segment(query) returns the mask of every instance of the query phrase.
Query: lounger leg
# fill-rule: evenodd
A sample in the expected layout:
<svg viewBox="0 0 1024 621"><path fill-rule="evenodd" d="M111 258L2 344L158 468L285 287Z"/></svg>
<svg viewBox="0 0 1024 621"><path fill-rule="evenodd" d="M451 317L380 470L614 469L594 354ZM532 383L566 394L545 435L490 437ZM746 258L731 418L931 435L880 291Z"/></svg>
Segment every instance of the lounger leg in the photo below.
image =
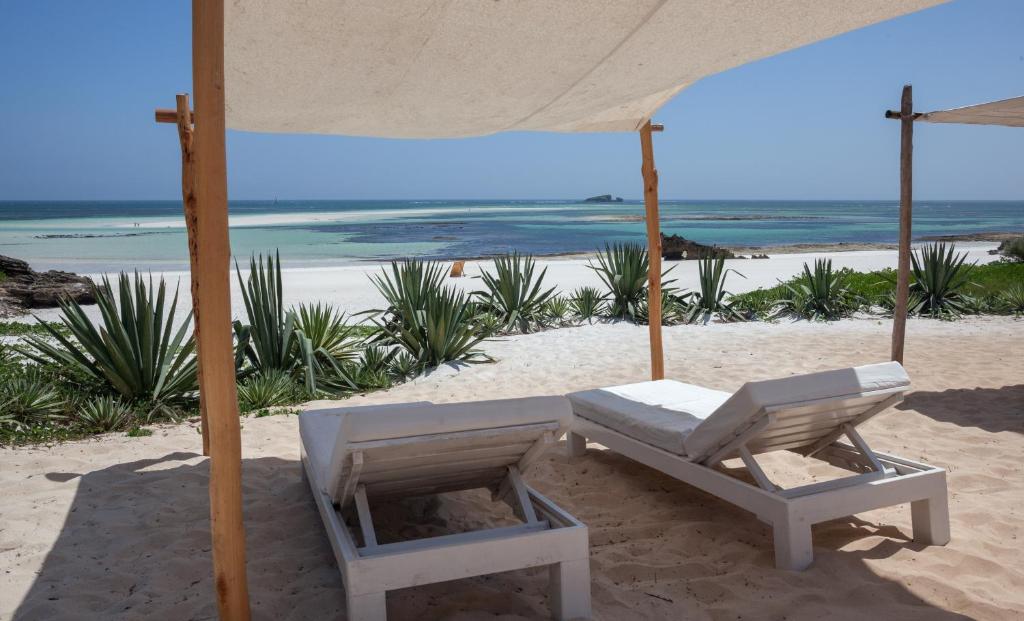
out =
<svg viewBox="0 0 1024 621"><path fill-rule="evenodd" d="M571 457L580 457L584 455L586 450L586 439L584 436L570 432L567 435L567 443L568 455Z"/></svg>
<svg viewBox="0 0 1024 621"><path fill-rule="evenodd" d="M791 520L776 522L773 527L775 562L777 568L786 570L801 571L810 566L813 560L813 549L810 524Z"/></svg>
<svg viewBox="0 0 1024 621"><path fill-rule="evenodd" d="M950 528L949 523L948 500L945 492L930 498L911 502L912 522L914 541L927 545L946 545L950 539Z"/></svg>
<svg viewBox="0 0 1024 621"><path fill-rule="evenodd" d="M553 618L560 620L581 619L587 619L591 618L590 576L589 557L580 560L568 561L556 564L550 566L550 580L551 610Z"/></svg>
<svg viewBox="0 0 1024 621"><path fill-rule="evenodd" d="M349 621L386 621L386 597L385 592L379 592L375 593L353 594L347 595L347 617Z"/></svg>

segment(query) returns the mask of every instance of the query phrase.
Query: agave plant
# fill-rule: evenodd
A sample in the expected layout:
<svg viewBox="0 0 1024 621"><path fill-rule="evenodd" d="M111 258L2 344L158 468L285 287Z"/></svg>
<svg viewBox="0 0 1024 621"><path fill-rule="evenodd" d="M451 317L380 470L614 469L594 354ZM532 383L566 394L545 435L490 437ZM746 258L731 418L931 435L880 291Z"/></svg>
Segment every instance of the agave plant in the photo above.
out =
<svg viewBox="0 0 1024 621"><path fill-rule="evenodd" d="M159 280L154 301L152 276L148 285L137 272L133 278L122 272L118 279L117 296L106 276L94 290L103 325L98 328L76 301L61 300L62 322L70 336L46 323L42 323L52 341L35 336L26 337L27 348L18 349L26 356L40 363L56 363L67 373L102 381L129 400L144 399L157 402L178 399L197 390L195 343L193 336L188 334L191 312L175 331L174 324L178 296L176 289L169 307L165 307L166 287L163 278Z"/></svg>
<svg viewBox="0 0 1024 621"><path fill-rule="evenodd" d="M541 311L541 318L540 323L547 326L561 326L566 324L570 319L572 312L569 300L560 295L553 295L545 303Z"/></svg>
<svg viewBox="0 0 1024 621"><path fill-rule="evenodd" d="M997 298L997 306L1001 311L1018 315L1024 314L1024 285L1018 283L1008 288L999 294Z"/></svg>
<svg viewBox="0 0 1024 621"><path fill-rule="evenodd" d="M569 297L570 310L575 315L591 323L594 318L602 315L605 311L607 296L594 287L580 287L572 292Z"/></svg>
<svg viewBox="0 0 1024 621"><path fill-rule="evenodd" d="M38 377L28 374L9 380L0 388L0 425L18 430L46 422L62 419L67 404L65 398L50 384Z"/></svg>
<svg viewBox="0 0 1024 621"><path fill-rule="evenodd" d="M299 397L297 387L289 374L279 370L270 370L265 373L252 376L237 384L237 391L240 408L244 413L292 403Z"/></svg>
<svg viewBox="0 0 1024 621"><path fill-rule="evenodd" d="M390 374L399 379L404 379L414 375L418 374L421 369L420 365L414 357L405 350L399 352L391 359L390 370Z"/></svg>
<svg viewBox="0 0 1024 621"><path fill-rule="evenodd" d="M554 287L544 290L543 285L546 268L536 275L536 261L530 256L513 254L495 258L495 274L484 270L482 277L486 290L474 292L480 301L483 308L496 315L502 321L505 330L517 329L521 332L529 332L531 327L541 323L546 302L550 299L554 292Z"/></svg>
<svg viewBox="0 0 1024 621"><path fill-rule="evenodd" d="M782 307L799 316L812 320L834 320L851 314L858 306L846 283L846 279L842 271L833 271L831 259L816 259L813 271L806 262L802 274L793 284L785 283L788 294L782 301Z"/></svg>
<svg viewBox="0 0 1024 621"><path fill-rule="evenodd" d="M312 349L316 352L322 352L328 355L336 362L348 361L357 357L362 340L358 335L356 326L348 324L344 313L337 310L331 305L317 303L312 305L300 304L296 314L296 328L309 339Z"/></svg>
<svg viewBox="0 0 1024 621"><path fill-rule="evenodd" d="M430 367L452 361L477 361L489 359L476 349L478 344L490 334L483 325L488 314L483 311L463 293L444 285L444 266L436 263L426 263L416 260L406 260L391 263L390 270L370 278L389 305L385 310L374 311L378 318L372 319L380 331L375 341L386 346L397 346L410 354L420 367Z"/></svg>
<svg viewBox="0 0 1024 621"><path fill-rule="evenodd" d="M597 255L598 265L589 265L598 275L607 288L610 299L608 306L609 312L612 316L620 318L636 318L646 295L649 262L647 250L642 246L635 244L607 244L604 250ZM667 290L671 281L662 281L663 290ZM662 277L672 269L662 272Z"/></svg>
<svg viewBox="0 0 1024 621"><path fill-rule="evenodd" d="M239 349L258 375L277 371L302 378L307 393L314 395L319 388L335 388L334 383L321 381L329 377L353 386L344 371L340 360L335 355L339 349L344 347L347 334L339 325L345 322L329 307L305 307L305 317L293 310L284 311L280 256L276 253L275 257L251 256L249 277L244 281L236 263L236 271L249 323L234 322L235 332L239 342ZM306 328L311 328L316 341L302 330L304 320Z"/></svg>
<svg viewBox="0 0 1024 621"><path fill-rule="evenodd" d="M108 395L92 399L83 405L76 416L76 423L86 429L96 432L109 432L126 426L133 416L133 412L130 405L115 397Z"/></svg>
<svg viewBox="0 0 1024 621"><path fill-rule="evenodd" d="M964 289L969 283L970 273L975 265L966 263L967 253L955 254L955 246L938 243L926 245L911 255L913 278L909 291L917 295L920 301L908 308L911 313L926 315L937 318L955 318L968 311L968 305L964 295Z"/></svg>
<svg viewBox="0 0 1024 621"><path fill-rule="evenodd" d="M731 268L726 269L724 257L710 257L699 260L698 266L699 288L688 301L688 306L685 318L687 322L708 321L716 314L725 321L742 320L744 315L730 303L725 301L725 297L729 295L725 288L726 277L731 272L745 278L742 274Z"/></svg>
<svg viewBox="0 0 1024 621"><path fill-rule="evenodd" d="M730 296L730 304L734 310L749 319L759 319L765 321L773 321L777 319L782 302L775 289L766 289L760 288L746 293Z"/></svg>

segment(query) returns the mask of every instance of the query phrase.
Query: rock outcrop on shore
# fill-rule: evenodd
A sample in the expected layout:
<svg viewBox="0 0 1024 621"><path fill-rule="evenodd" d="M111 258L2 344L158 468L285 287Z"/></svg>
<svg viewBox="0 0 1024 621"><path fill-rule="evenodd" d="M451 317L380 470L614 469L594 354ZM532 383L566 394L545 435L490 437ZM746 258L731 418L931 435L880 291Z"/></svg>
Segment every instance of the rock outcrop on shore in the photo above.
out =
<svg viewBox="0 0 1024 621"><path fill-rule="evenodd" d="M707 258L737 258L735 254L727 249L713 245L709 246L692 241L677 235L666 236L663 232L661 236L662 258L668 260L691 260Z"/></svg>
<svg viewBox="0 0 1024 621"><path fill-rule="evenodd" d="M93 282L90 278L63 271L52 270L44 272L34 271L26 261L0 255L0 271L6 276L0 283L0 317L22 314L29 309L57 307L61 299L70 299L82 304L95 304Z"/></svg>

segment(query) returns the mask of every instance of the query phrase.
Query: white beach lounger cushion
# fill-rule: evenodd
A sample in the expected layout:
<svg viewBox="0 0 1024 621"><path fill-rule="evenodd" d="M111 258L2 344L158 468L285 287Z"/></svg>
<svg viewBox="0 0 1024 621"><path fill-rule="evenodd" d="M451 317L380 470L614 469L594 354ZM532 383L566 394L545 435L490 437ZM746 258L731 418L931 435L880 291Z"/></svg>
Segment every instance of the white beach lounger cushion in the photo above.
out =
<svg viewBox="0 0 1024 621"><path fill-rule="evenodd" d="M683 441L691 431L732 396L730 393L670 380L658 380L578 392L568 395L577 415L620 432L637 440L679 455L686 454Z"/></svg>
<svg viewBox="0 0 1024 621"><path fill-rule="evenodd" d="M571 422L572 408L566 397L554 396L444 404L421 402L308 411L300 417L300 433L313 467L324 475L319 479L326 482L326 491L335 501L339 498L350 446L354 443L447 433L480 430L548 422L556 422L560 425L555 438L566 432Z"/></svg>
<svg viewBox="0 0 1024 621"><path fill-rule="evenodd" d="M750 382L745 384L716 410L688 434L683 441L685 453L693 459L703 458L748 426L767 407L860 394L865 392L895 389L909 386L910 380L902 366L897 361L794 376L787 378Z"/></svg>

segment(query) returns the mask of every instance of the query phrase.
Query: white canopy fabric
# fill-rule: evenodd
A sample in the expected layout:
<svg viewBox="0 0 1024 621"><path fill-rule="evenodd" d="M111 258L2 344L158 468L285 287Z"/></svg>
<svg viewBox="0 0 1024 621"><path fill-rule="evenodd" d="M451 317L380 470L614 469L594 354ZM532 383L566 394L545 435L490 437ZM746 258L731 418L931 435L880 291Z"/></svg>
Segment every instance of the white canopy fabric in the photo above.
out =
<svg viewBox="0 0 1024 621"><path fill-rule="evenodd" d="M819 40L940 3L945 0L387 0L230 0L226 7L225 56L225 92L229 128L265 132L338 134L406 138L460 137L510 131L606 132L635 131L680 90L704 77Z"/></svg>
<svg viewBox="0 0 1024 621"><path fill-rule="evenodd" d="M944 123L990 125L996 125L1018 127L1024 127L1024 96L1009 99L952 109L925 113L919 116L916 120L921 122Z"/></svg>

